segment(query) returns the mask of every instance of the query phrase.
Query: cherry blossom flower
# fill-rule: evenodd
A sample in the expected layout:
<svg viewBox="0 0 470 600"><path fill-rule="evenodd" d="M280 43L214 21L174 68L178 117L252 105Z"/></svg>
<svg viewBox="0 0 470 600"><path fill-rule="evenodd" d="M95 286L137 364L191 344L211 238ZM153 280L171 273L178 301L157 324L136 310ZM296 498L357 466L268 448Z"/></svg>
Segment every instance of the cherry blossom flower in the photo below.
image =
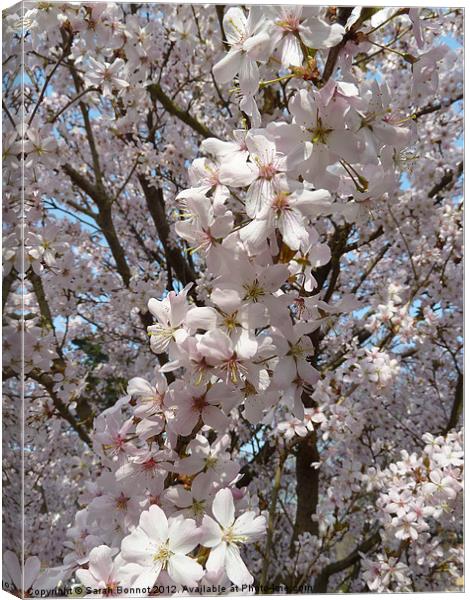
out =
<svg viewBox="0 0 470 600"><path fill-rule="evenodd" d="M128 570L137 575L133 583L136 587L152 587L162 571L166 571L172 580L180 585L194 586L203 575L203 570L196 560L187 555L199 544L199 532L194 521L190 519L185 519L181 516L167 518L162 509L153 504L148 511L144 511L141 515L138 527L129 535L123 539L121 547L122 558L128 565Z"/></svg>
<svg viewBox="0 0 470 600"><path fill-rule="evenodd" d="M128 439L128 434L132 426L132 422L129 418L123 425L116 416L114 414L98 417L95 427L95 438L98 448L103 452L105 456L109 456L112 461L117 461L121 464L124 462L129 454L133 454L135 447Z"/></svg>
<svg viewBox="0 0 470 600"><path fill-rule="evenodd" d="M246 139L247 133L244 129L233 130L233 137L234 141L226 141L215 138L209 138L204 140L201 144L201 149L205 152L211 154L224 162L231 159L238 160L247 160L249 153L246 144Z"/></svg>
<svg viewBox="0 0 470 600"><path fill-rule="evenodd" d="M439 470L432 470L429 475L430 481L423 485L423 492L429 496L443 496L450 499L454 499L460 486L452 477L447 476Z"/></svg>
<svg viewBox="0 0 470 600"><path fill-rule="evenodd" d="M154 299L149 300L148 306L150 311L157 319L158 323L149 327L148 331L151 337L151 346L153 351L157 353L166 351L170 344L174 341L180 342L187 336L182 325L188 309L187 294L192 286L189 284L178 294L172 291L161 301Z"/></svg>
<svg viewBox="0 0 470 600"><path fill-rule="evenodd" d="M137 496L135 487L127 482L116 482L115 477L109 472L103 474L100 483L103 487L103 492L89 503L88 509L91 516L96 517L103 527L119 526L124 530L137 524L141 512L144 499L143 495Z"/></svg>
<svg viewBox="0 0 470 600"><path fill-rule="evenodd" d="M212 505L212 511L216 520L205 514L202 524L201 544L212 549L206 564L206 568L209 573L217 573L224 567L228 577L235 585L240 586L253 583L253 579L241 557L239 546L246 543L252 543L264 535L266 528L266 521L264 516L256 516L255 512L249 511L236 518L232 492L227 487L217 492Z"/></svg>
<svg viewBox="0 0 470 600"><path fill-rule="evenodd" d="M234 219L233 214L229 211L224 212L224 214L216 215L215 208L207 203L207 198L200 196L184 199L184 209L185 219L177 222L175 225L175 230L180 237L184 239L190 244L191 252L205 252L207 264L212 268L216 268L216 263L220 250L220 244L223 239L231 233L234 223Z"/></svg>
<svg viewBox="0 0 470 600"><path fill-rule="evenodd" d="M101 538L93 533L90 523L90 514L88 509L82 509L76 513L74 525L68 529L66 536L67 540L63 544L72 551L64 558L64 565L74 567L81 566L88 562L89 554L94 547L102 543Z"/></svg>
<svg viewBox="0 0 470 600"><path fill-rule="evenodd" d="M276 191L285 180L286 164L286 158L281 153L277 152L275 143L262 135L252 135L248 134L246 138L246 144L250 153L251 163L253 166L253 172L252 182L249 188L246 196L245 205L246 212L249 217L254 217L262 212L266 207L267 203L273 199ZM231 163L229 169L233 168Z"/></svg>
<svg viewBox="0 0 470 600"><path fill-rule="evenodd" d="M283 186L281 182L273 193L269 209L260 212L255 219L241 230L240 234L243 241L255 248L260 248L265 240L269 238L274 229L278 229L284 242L293 250L297 250L301 247L308 247L309 237L306 218L314 214L316 210L328 212L330 194L322 190L311 191L291 184Z"/></svg>
<svg viewBox="0 0 470 600"><path fill-rule="evenodd" d="M307 428L302 421L296 418L292 418L288 420L283 421L278 424L277 428L281 435L288 441L292 440L293 436L305 437L307 434Z"/></svg>
<svg viewBox="0 0 470 600"><path fill-rule="evenodd" d="M219 369L225 382L235 384L239 383L244 376L251 380L253 384L258 380L259 368L252 364L251 359L256 355L258 348L258 342L242 332L239 337L236 343L226 334L218 330L212 330L205 333L198 342L198 350L205 358L208 363Z"/></svg>
<svg viewBox="0 0 470 600"><path fill-rule="evenodd" d="M345 117L349 109L349 104L345 102L336 102L330 94L335 91L331 84L320 92L314 92L310 93L306 90L301 90L289 101L289 109L293 117L293 124L280 127L276 129L276 140L280 135L285 140L279 148L287 153L287 165L289 169L297 167L307 180L317 187L335 191L339 182L337 176L326 169L335 162L342 160L353 163L357 162L359 150L358 141L352 130L345 127L346 122ZM297 139L301 143L294 143Z"/></svg>
<svg viewBox="0 0 470 600"><path fill-rule="evenodd" d="M156 479L171 467L171 462L174 458L173 451L166 449L155 451L144 447L133 452L132 458L127 462L118 468L116 472L116 477L117 481L129 480L133 481L142 480L149 484L152 480Z"/></svg>
<svg viewBox="0 0 470 600"><path fill-rule="evenodd" d="M171 392L172 398L171 405L175 414L173 429L180 435L189 435L201 418L206 425L211 427L216 431L223 432L229 422L228 418L219 407L223 402L227 395L227 387L223 384L219 382L207 389L191 386L185 387L181 386L173 388Z"/></svg>
<svg viewBox="0 0 470 600"><path fill-rule="evenodd" d="M91 68L87 73L87 78L90 85L101 86L104 96L112 96L114 90L121 90L126 88L130 85L124 78L118 77L122 74L124 66L124 61L118 57L112 64L106 62L100 63L90 56L89 61Z"/></svg>
<svg viewBox="0 0 470 600"><path fill-rule="evenodd" d="M214 476L218 482L225 483L230 483L235 477L239 470L239 466L236 462L231 460L229 455L226 451L230 438L226 435L221 436L211 445L207 439L199 433L188 445L188 449L189 456L180 459L176 462L174 467L177 471L188 475L192 475L203 471L209 473Z"/></svg>
<svg viewBox="0 0 470 600"><path fill-rule="evenodd" d="M218 207L224 204L230 195L229 186L234 186L238 187L248 185L253 178L252 171L246 161L238 161L232 164L230 169L226 169L222 166L206 158L199 158L194 161L189 172L191 182L193 187L183 191L178 195L178 199L183 200L203 195L214 189L214 205Z"/></svg>
<svg viewBox="0 0 470 600"><path fill-rule="evenodd" d="M273 21L277 28L274 45L279 47L283 66L301 66L304 58L301 47L301 41L309 48L327 48L337 45L341 40L344 34L344 28L338 24L329 25L320 15L321 7L282 6L275 8L276 14Z"/></svg>
<svg viewBox="0 0 470 600"><path fill-rule="evenodd" d="M94 590L101 590L101 593L94 595L94 597L107 597L110 595L116 595L118 587L126 584L130 584L132 578L127 577L126 568L126 564L120 554L113 559L113 550L105 545L101 545L96 547L90 552L88 569L78 569L75 573L83 585Z"/></svg>
<svg viewBox="0 0 470 600"><path fill-rule="evenodd" d="M165 397L168 387L167 381L164 375L156 371L155 376L155 381L151 383L144 379L139 377L133 378L129 381L127 389L128 395L136 399L137 403L134 409L134 414L139 417L145 416L149 417L153 417L164 411L165 403Z"/></svg>
<svg viewBox="0 0 470 600"><path fill-rule="evenodd" d="M170 488L165 492L165 499L175 505L178 511L175 515L181 514L186 517L193 518L200 524L201 521L207 510L215 490L212 484L212 477L210 473L200 473L193 479L190 491L181 485Z"/></svg>
<svg viewBox="0 0 470 600"><path fill-rule="evenodd" d="M214 77L221 83L227 83L239 72L240 86L241 90L246 93L258 91L259 73L257 61L266 61L271 49L271 42L269 34L266 30L266 22L255 8L250 11L248 20L241 7L231 7L225 14L223 19L224 29L227 41L231 47L228 53L213 68Z"/></svg>

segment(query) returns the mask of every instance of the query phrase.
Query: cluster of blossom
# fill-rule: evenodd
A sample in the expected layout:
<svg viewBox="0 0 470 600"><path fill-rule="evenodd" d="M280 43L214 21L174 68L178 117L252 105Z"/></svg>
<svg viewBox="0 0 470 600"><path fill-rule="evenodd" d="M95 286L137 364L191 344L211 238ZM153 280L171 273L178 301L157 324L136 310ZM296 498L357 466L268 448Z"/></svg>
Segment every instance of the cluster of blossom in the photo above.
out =
<svg viewBox="0 0 470 600"><path fill-rule="evenodd" d="M445 436L434 436L428 433L422 436L424 445L421 454L402 451L400 461L388 465L386 469L379 469L365 475L365 480L375 482L371 487L380 491L376 507L381 511L380 522L383 528L381 534L384 545L388 550L388 555L379 554L373 559L364 557L363 566L368 587L372 591L412 591L410 572L417 571L424 562L431 571L445 571L450 581L457 579L463 554L457 552L446 555L439 540L432 535L437 529L444 538L453 539L460 544L459 523L462 517L462 494L463 440L461 434L449 434ZM406 551L408 564L402 562Z"/></svg>
<svg viewBox="0 0 470 600"><path fill-rule="evenodd" d="M16 173L26 166L26 223L17 224L19 208L7 203L6 276L11 288L6 336L10 374L8 417L15 420L14 374L19 372L17 313L25 308L25 370L29 378L27 445L34 450L27 459L31 498L26 523L31 526L38 506L41 537L53 525L67 548L31 543L30 548L49 568L39 574L38 561L29 556L28 590L72 581L107 592L129 587L173 593L280 581L292 591L305 584L343 586L344 573L331 568L364 539L363 565L349 575L348 589L394 590L425 589L431 569L439 588L459 573L461 460L458 422L440 400L459 396L461 342L452 333L460 328L461 208L458 203L460 147L445 132L459 136L460 60L437 36L461 36L459 15L430 10L297 7L161 7L157 10L104 4L38 6L21 23L30 72L43 70L48 91L27 107L28 127L7 130L7 193L14 197ZM94 451L83 452L84 473L72 466L78 437ZM19 588L16 560L8 554L8 570L13 586ZM60 496L61 470L70 464L66 495ZM452 549L446 576L440 567L444 550ZM417 167L405 175L412 145ZM24 267L26 296L16 278ZM442 94L439 74L451 72ZM71 521L79 488L81 509ZM13 32L18 28L14 15L5 21ZM421 410L430 392L433 410ZM6 472L13 471L13 457L7 454ZM17 432L13 431L9 450L14 453Z"/></svg>

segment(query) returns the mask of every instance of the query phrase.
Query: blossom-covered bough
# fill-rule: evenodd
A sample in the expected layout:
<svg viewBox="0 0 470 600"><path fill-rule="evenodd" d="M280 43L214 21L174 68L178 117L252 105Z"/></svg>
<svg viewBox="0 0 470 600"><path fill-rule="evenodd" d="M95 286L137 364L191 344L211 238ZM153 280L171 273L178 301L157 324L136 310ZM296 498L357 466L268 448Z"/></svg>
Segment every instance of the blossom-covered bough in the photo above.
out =
<svg viewBox="0 0 470 600"><path fill-rule="evenodd" d="M462 583L462 151L462 11L458 9L233 6L42 2L4 16L4 398L4 532L6 587L16 593L82 586L89 595L193 593L458 590ZM20 510L25 512L23 552ZM24 49L24 78L19 76Z"/></svg>

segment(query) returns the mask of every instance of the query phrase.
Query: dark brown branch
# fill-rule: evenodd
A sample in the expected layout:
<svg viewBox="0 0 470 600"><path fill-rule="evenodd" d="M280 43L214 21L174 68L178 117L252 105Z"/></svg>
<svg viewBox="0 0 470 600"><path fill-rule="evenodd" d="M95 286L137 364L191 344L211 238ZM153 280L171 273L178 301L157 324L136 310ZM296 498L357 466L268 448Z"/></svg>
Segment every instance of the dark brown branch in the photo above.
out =
<svg viewBox="0 0 470 600"><path fill-rule="evenodd" d="M66 38L63 35L64 45L61 55L46 78L36 103L30 117L28 121L28 126L30 126L33 121L39 107L43 99L48 86L57 69L60 65L65 57L69 53L72 41L71 37Z"/></svg>
<svg viewBox="0 0 470 600"><path fill-rule="evenodd" d="M2 108L4 112L10 121L14 128L18 127L17 126L4 100L2 100Z"/></svg>
<svg viewBox="0 0 470 600"><path fill-rule="evenodd" d="M348 36L346 35L341 42L329 50L322 78L323 83L327 82L333 74L340 51L346 43ZM353 7L342 7L337 9L338 13L337 23L344 26L352 12Z"/></svg>
<svg viewBox="0 0 470 600"><path fill-rule="evenodd" d="M28 275L27 275L32 284L33 288L39 307L40 312L44 325L53 330L54 326L52 315L50 309L45 293L41 278L30 268Z"/></svg>
<svg viewBox="0 0 470 600"><path fill-rule="evenodd" d="M15 268L13 267L3 279L2 282L2 310L4 310L11 288L13 284L18 277L18 275Z"/></svg>
<svg viewBox="0 0 470 600"><path fill-rule="evenodd" d="M74 417L70 412L68 408L58 396L54 390L55 381L52 376L35 368L28 372L27 376L41 384L48 392L50 396L54 406L61 417L65 419L77 433L82 441L86 443L88 446L92 447L92 443L87 431L82 426ZM21 381L19 374L15 372L12 368L8 367L3 369L2 375L4 380L15 378Z"/></svg>
<svg viewBox="0 0 470 600"><path fill-rule="evenodd" d="M347 245L345 249L345 253L355 250L365 245L369 244L373 241L379 238L384 232L382 225L380 225L375 232L373 232L367 240L363 241L360 240Z"/></svg>
<svg viewBox="0 0 470 600"><path fill-rule="evenodd" d="M73 98L68 101L62 108L49 119L49 123L54 123L68 108L86 94L90 92L100 92L99 88L91 87L84 90L77 95Z"/></svg>
<svg viewBox="0 0 470 600"><path fill-rule="evenodd" d="M167 261L171 266L180 281L185 285L188 283L195 281L196 276L193 270L178 248L171 243L170 236L170 227L168 223L165 208L165 204L162 189L155 187L149 183L144 175L139 175L138 178L143 190L147 205L166 255Z"/></svg>
<svg viewBox="0 0 470 600"><path fill-rule="evenodd" d="M345 558L334 563L327 565L316 578L313 591L315 593L326 593L328 584L329 577L350 567L357 563L361 559L360 552L365 554L368 552L375 546L380 543L381 539L379 532L376 532L363 542Z"/></svg>
<svg viewBox="0 0 470 600"><path fill-rule="evenodd" d="M131 272L127 262L124 250L121 244L112 219L112 212L110 206L108 205L100 210L96 218L96 221L106 239L116 263L117 270L121 276L126 287L129 287L131 276Z"/></svg>
<svg viewBox="0 0 470 600"><path fill-rule="evenodd" d="M153 83L147 87L154 102L158 101L165 109L169 113L176 117L190 127L199 134L205 138L212 137L218 137L211 130L201 123L187 111L182 109L174 103L171 99L162 89L159 83Z"/></svg>
<svg viewBox="0 0 470 600"><path fill-rule="evenodd" d="M50 396L54 406L61 417L65 419L77 433L82 441L86 443L88 446L92 447L92 442L86 430L82 426L74 417L70 412L68 408L59 397L54 390L54 379L49 374L42 372L37 369L33 369L27 375L42 385L46 389Z"/></svg>
<svg viewBox="0 0 470 600"><path fill-rule="evenodd" d="M440 181L429 191L428 196L430 198L434 198L439 195L439 193L455 182L462 175L463 171L463 162L458 163L455 173L452 169L447 171Z"/></svg>
<svg viewBox="0 0 470 600"><path fill-rule="evenodd" d="M339 277L341 265L341 258L345 251L348 237L352 226L348 224L339 227L335 226L335 232L329 242L331 249L331 260L326 264L315 271L315 278L317 282L317 286L313 293L317 293L322 290L331 272L330 282L324 296L324 300L328 301L334 293ZM327 332L318 327L316 330L309 335L313 345L314 350L313 365L317 363L320 350L320 345Z"/></svg>
<svg viewBox="0 0 470 600"><path fill-rule="evenodd" d="M417 119L422 116L436 112L443 108L447 108L453 104L459 101L463 100L463 94L459 94L456 98L451 99L449 103L443 105L441 101L427 106L420 109L414 114L414 118Z"/></svg>
<svg viewBox="0 0 470 600"><path fill-rule="evenodd" d="M308 532L314 535L318 535L318 522L311 517L315 516L319 498L319 477L320 469L312 466L312 463L319 462L319 454L317 446L317 438L316 431L314 431L300 442L296 455L296 487L297 505L293 536L294 541L301 533Z"/></svg>
<svg viewBox="0 0 470 600"><path fill-rule="evenodd" d="M124 250L121 244L113 223L111 207L112 200L104 193L102 187L93 184L85 177L68 164L64 164L63 169L70 178L74 184L81 188L85 193L93 199L98 209L98 214L94 215L94 219L99 226L109 246L116 264L117 269L123 280L126 287L129 287L131 276L131 272L126 259Z"/></svg>
<svg viewBox="0 0 470 600"><path fill-rule="evenodd" d="M330 79L334 71L340 51L348 41L357 39L356 35L363 23L372 17L380 9L376 7L363 7L359 17L352 25L339 44L329 50L322 78L323 85ZM336 22L344 26L352 12L354 7L337 7L338 15ZM394 17L407 13L409 9L408 8L404 8L397 11Z"/></svg>
<svg viewBox="0 0 470 600"><path fill-rule="evenodd" d="M86 177L76 170L69 164L64 164L62 167L65 173L69 176L73 183L83 190L95 203L98 208L107 204L110 199L100 190Z"/></svg>
<svg viewBox="0 0 470 600"><path fill-rule="evenodd" d="M81 425L77 424L73 416L69 412L67 407L54 391L54 377L50 377L51 383L47 380L48 375L40 371L40 369L35 369L36 376L31 375L35 380L43 384L49 393L54 405L61 416L71 424L83 440L86 441L81 433ZM55 332L54 322L44 288L42 279L31 269L28 273L28 277L32 284L40 310L43 326L47 326ZM82 397L77 402L77 413L83 422L91 422L92 418L92 411L86 398ZM57 357L53 361L52 373L64 373L67 365L62 351L62 347L57 343Z"/></svg>
<svg viewBox="0 0 470 600"><path fill-rule="evenodd" d="M376 266L382 259L388 250L392 245L391 243L387 242L372 260L366 268L364 272L361 276L358 283L355 285L351 291L355 294Z"/></svg>
<svg viewBox="0 0 470 600"><path fill-rule="evenodd" d="M460 415L462 410L463 404L463 374L459 372L459 374L456 386L453 404L450 417L446 427L444 431L445 434L457 427Z"/></svg>
<svg viewBox="0 0 470 600"><path fill-rule="evenodd" d="M216 5L215 7L220 28L222 36L222 40L224 43L226 39L223 21L224 15L224 5Z"/></svg>
<svg viewBox="0 0 470 600"><path fill-rule="evenodd" d="M293 536L293 542L303 531L318 535L318 522L313 520L316 513L319 497L319 485L320 469L313 467L311 463L318 463L320 459L317 443L317 435L315 431L300 442L296 454L296 474L297 484L296 488L297 502L297 508ZM335 232L330 242L332 258L329 263L314 272L317 283L316 293L324 288L329 276L331 275L328 286L323 300L328 301L332 296L337 284L340 271L341 258L344 253L351 228L351 225L335 227ZM321 342L323 335L320 328L309 335L314 349L313 364L317 361ZM305 407L313 407L311 395L305 392L302 398Z"/></svg>
<svg viewBox="0 0 470 600"><path fill-rule="evenodd" d="M93 163L93 168L95 177L96 185L100 192L104 193L104 188L102 178L102 173L100 164L99 155L96 145L90 120L88 106L80 100L79 105L82 114ZM69 60L68 62L69 66L77 93L78 95L83 89L83 85L81 79L76 70L73 61Z"/></svg>

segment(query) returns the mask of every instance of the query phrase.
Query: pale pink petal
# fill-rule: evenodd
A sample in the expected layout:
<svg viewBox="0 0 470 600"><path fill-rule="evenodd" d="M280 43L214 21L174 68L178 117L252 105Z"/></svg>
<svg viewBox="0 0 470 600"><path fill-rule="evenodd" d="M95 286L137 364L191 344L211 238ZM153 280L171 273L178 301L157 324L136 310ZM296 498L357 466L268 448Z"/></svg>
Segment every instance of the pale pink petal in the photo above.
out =
<svg viewBox="0 0 470 600"><path fill-rule="evenodd" d="M314 17L310 17L303 22L299 29L300 36L302 40L308 47L317 49L320 48L330 48L340 43L344 35L345 31L341 25L337 24L330 25L321 19Z"/></svg>
<svg viewBox="0 0 470 600"><path fill-rule="evenodd" d="M222 184L235 187L245 187L251 184L257 176L257 169L252 165L246 162L246 159L242 156L238 156L230 159L230 161L222 165L219 174L219 180Z"/></svg>
<svg viewBox="0 0 470 600"><path fill-rule="evenodd" d="M22 589L22 573L19 561L17 556L12 551L8 550L3 554L3 560L8 573L10 576L13 583L17 589Z"/></svg>
<svg viewBox="0 0 470 600"><path fill-rule="evenodd" d="M223 432L227 427L230 421L228 417L218 408L214 406L206 406L203 410L201 415L203 420L205 424L211 427L216 431Z"/></svg>
<svg viewBox="0 0 470 600"><path fill-rule="evenodd" d="M162 568L162 562L156 562L149 568L143 570L133 582L133 587L140 588L152 588L160 573Z"/></svg>
<svg viewBox="0 0 470 600"><path fill-rule="evenodd" d="M208 573L218 573L224 568L227 549L227 542L221 542L211 550L209 557L206 564L206 569Z"/></svg>
<svg viewBox="0 0 470 600"><path fill-rule="evenodd" d="M194 520L190 519L183 519L181 516L176 518L170 519L169 526L169 546L172 551L176 553L186 554L192 551L196 547L199 542L199 531Z"/></svg>
<svg viewBox="0 0 470 600"><path fill-rule="evenodd" d="M177 554L170 557L168 564L168 574L174 582L182 585L193 586L202 578L204 571L201 565L195 560L187 556Z"/></svg>
<svg viewBox="0 0 470 600"><path fill-rule="evenodd" d="M227 487L218 491L214 499L212 506L212 512L216 518L223 527L229 527L233 524L235 516L234 502L232 492Z"/></svg>
<svg viewBox="0 0 470 600"><path fill-rule="evenodd" d="M264 516L255 516L254 511L247 511L238 517L235 522L233 528L235 533L245 536L247 542L252 542L257 540L265 534L266 530L266 520Z"/></svg>
<svg viewBox="0 0 470 600"><path fill-rule="evenodd" d="M228 578L237 586L249 585L253 583L254 579L248 570L240 555L239 549L234 544L228 544L225 559L225 565Z"/></svg>
<svg viewBox="0 0 470 600"><path fill-rule="evenodd" d="M303 56L299 40L298 40L294 34L288 33L285 37L283 42L281 58L282 64L287 67L291 65L296 66L301 66L303 62Z"/></svg>
<svg viewBox="0 0 470 600"><path fill-rule="evenodd" d="M99 581L107 581L113 569L112 549L105 545L101 545L92 549L89 556L89 569L91 574Z"/></svg>
<svg viewBox="0 0 470 600"><path fill-rule="evenodd" d="M140 516L139 527L147 534L149 538L158 543L165 542L168 538L168 523L166 515L160 507L156 505L151 505L148 511L144 511Z"/></svg>
<svg viewBox="0 0 470 600"><path fill-rule="evenodd" d="M240 70L242 59L241 51L232 49L217 63L213 66L213 73L216 80L222 84L230 82Z"/></svg>
<svg viewBox="0 0 470 600"><path fill-rule="evenodd" d="M24 569L24 591L29 590L33 584L34 581L37 577L40 571L40 561L37 556L33 556L26 559Z"/></svg>
<svg viewBox="0 0 470 600"><path fill-rule="evenodd" d="M231 7L226 12L223 19L224 30L226 38L229 44L233 44L240 41L241 34L245 34L247 27L247 20L244 12L241 7Z"/></svg>
<svg viewBox="0 0 470 600"><path fill-rule="evenodd" d="M188 328L194 331L198 329L208 330L216 328L217 316L217 312L212 307L194 307L189 310L185 319L185 323Z"/></svg>
<svg viewBox="0 0 470 600"><path fill-rule="evenodd" d="M250 59L263 62L267 60L269 56L271 48L271 39L268 33L263 30L255 35L250 36L243 44L243 49L247 54Z"/></svg>
<svg viewBox="0 0 470 600"><path fill-rule="evenodd" d="M241 62L239 78L241 91L245 94L254 94L257 92L260 78L258 65L255 60L250 59L248 56L244 55Z"/></svg>
<svg viewBox="0 0 470 600"><path fill-rule="evenodd" d="M218 523L208 515L204 515L201 528L201 537L200 541L201 545L208 547L212 547L216 546L221 543L222 537L222 530Z"/></svg>
<svg viewBox="0 0 470 600"><path fill-rule="evenodd" d="M129 562L133 562L142 565L148 566L151 562L151 556L150 556L147 548L149 544L149 538L140 528L136 528L132 533L124 538L121 543L121 551L123 559Z"/></svg>
<svg viewBox="0 0 470 600"><path fill-rule="evenodd" d="M95 588L97 582L96 578L92 576L89 569L78 569L75 573L76 576L84 586Z"/></svg>
<svg viewBox="0 0 470 600"><path fill-rule="evenodd" d="M152 315L156 317L159 322L163 323L167 323L169 318L169 308L167 304L162 301L153 298L148 301L148 308Z"/></svg>

